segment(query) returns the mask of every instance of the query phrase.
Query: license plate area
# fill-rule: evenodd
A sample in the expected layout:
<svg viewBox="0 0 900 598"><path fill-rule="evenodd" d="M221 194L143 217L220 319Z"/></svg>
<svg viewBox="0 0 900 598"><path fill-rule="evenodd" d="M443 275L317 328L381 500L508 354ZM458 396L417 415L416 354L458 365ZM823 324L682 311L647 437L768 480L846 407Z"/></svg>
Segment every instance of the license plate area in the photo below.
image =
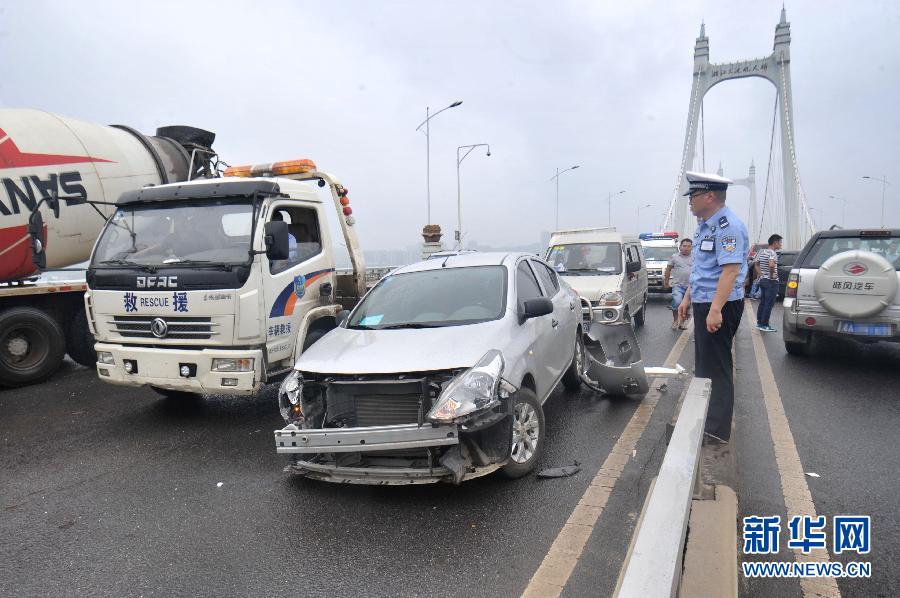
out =
<svg viewBox="0 0 900 598"><path fill-rule="evenodd" d="M862 323L851 321L838 320L836 324L837 328L837 332L842 333L863 336L887 337L891 336L891 325L888 323Z"/></svg>

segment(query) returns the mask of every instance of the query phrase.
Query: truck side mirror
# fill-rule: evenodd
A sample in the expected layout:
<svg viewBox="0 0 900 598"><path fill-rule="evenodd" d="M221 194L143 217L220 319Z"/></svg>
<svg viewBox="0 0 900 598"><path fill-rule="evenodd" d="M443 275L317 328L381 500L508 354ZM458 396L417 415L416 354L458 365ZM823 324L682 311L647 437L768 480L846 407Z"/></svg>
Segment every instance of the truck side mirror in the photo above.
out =
<svg viewBox="0 0 900 598"><path fill-rule="evenodd" d="M544 296L539 298L529 299L524 301L524 319L529 319L546 315L551 314L554 308L552 301Z"/></svg>
<svg viewBox="0 0 900 598"><path fill-rule="evenodd" d="M269 260L285 260L289 258L289 238L288 225L285 221L269 221L265 225L265 235L264 237L266 250L266 254Z"/></svg>
<svg viewBox="0 0 900 598"><path fill-rule="evenodd" d="M636 260L637 261L631 261L626 263L626 272L631 273L638 272L641 268L641 262Z"/></svg>
<svg viewBox="0 0 900 598"><path fill-rule="evenodd" d="M31 238L32 256L32 260L34 264L38 269L42 270L46 268L46 259L43 229L44 229L43 218L39 210L35 210L30 215L27 231Z"/></svg>

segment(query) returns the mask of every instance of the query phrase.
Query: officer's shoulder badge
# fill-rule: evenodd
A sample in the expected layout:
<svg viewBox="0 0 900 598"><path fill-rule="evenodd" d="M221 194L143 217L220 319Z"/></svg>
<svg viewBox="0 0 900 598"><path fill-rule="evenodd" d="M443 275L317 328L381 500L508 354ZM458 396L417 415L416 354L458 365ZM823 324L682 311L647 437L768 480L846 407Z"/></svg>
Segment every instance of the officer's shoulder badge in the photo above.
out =
<svg viewBox="0 0 900 598"><path fill-rule="evenodd" d="M719 220L718 221L718 226L722 229L726 228L729 226L729 222L726 216L721 216Z"/></svg>
<svg viewBox="0 0 900 598"><path fill-rule="evenodd" d="M723 236L720 240L721 245L724 251L729 252L734 252L736 249L736 237L732 236Z"/></svg>

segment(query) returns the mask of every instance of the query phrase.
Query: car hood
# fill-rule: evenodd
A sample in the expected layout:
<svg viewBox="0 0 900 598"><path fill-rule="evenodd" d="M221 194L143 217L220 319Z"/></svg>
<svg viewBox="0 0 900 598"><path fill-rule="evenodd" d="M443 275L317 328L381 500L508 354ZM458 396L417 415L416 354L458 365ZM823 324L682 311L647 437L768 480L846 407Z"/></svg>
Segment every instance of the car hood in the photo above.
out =
<svg viewBox="0 0 900 598"><path fill-rule="evenodd" d="M490 349L502 349L508 341L510 320L508 316L500 320L476 324L423 329L363 330L337 328L329 332L303 353L295 364L295 369L306 372L342 374L377 374L445 370L471 367Z"/></svg>
<svg viewBox="0 0 900 598"><path fill-rule="evenodd" d="M597 301L600 295L607 292L612 292L621 290L622 274L617 275L593 276L565 276L564 279L580 296L592 301Z"/></svg>

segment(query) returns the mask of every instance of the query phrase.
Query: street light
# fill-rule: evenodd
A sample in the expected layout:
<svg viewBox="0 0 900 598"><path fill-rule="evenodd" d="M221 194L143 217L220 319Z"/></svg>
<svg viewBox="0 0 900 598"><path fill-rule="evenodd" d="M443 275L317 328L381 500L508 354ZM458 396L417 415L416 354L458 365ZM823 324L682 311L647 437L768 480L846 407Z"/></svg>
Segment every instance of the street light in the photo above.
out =
<svg viewBox="0 0 900 598"><path fill-rule="evenodd" d="M626 190L622 190L618 192L609 192L608 197L608 221L607 225L611 227L611 196L616 195L624 194Z"/></svg>
<svg viewBox="0 0 900 598"><path fill-rule="evenodd" d="M872 177L870 176L864 176L861 178L882 182L883 191L882 195L881 218L881 227L883 228L885 224L885 219L884 215L885 207L885 199L886 185L890 184L887 180L885 175L883 178Z"/></svg>
<svg viewBox="0 0 900 598"><path fill-rule="evenodd" d="M425 126L426 142L426 174L427 196L427 216L428 222L425 224L431 224L430 209L430 124L430 120L442 112L451 108L455 108L463 103L459 100L438 111L433 114L429 114L429 107L426 107L426 119L416 128L416 132Z"/></svg>
<svg viewBox="0 0 900 598"><path fill-rule="evenodd" d="M639 233L641 228L640 223L640 210L652 207L652 204L645 204L647 205L639 206L637 209L637 227Z"/></svg>
<svg viewBox="0 0 900 598"><path fill-rule="evenodd" d="M457 169L458 211L458 227L456 233L457 249L462 249L462 236L463 238L461 223L461 201L460 178L460 166L463 160L477 147L487 147L486 156L491 157L490 145L486 143L459 146L457 148L457 158L456 165ZM460 149L468 149L461 157L460 155Z"/></svg>
<svg viewBox="0 0 900 598"><path fill-rule="evenodd" d="M828 197L843 202L842 209L842 216L841 227L844 228L845 226L845 212L847 201L846 199L832 195Z"/></svg>
<svg viewBox="0 0 900 598"><path fill-rule="evenodd" d="M575 165L571 167L562 171L560 171L557 167L556 171L556 175L550 179L551 181L555 179L556 181L556 230L559 230L559 221L558 217L559 213L559 176L564 173L578 168L581 166L579 165Z"/></svg>

